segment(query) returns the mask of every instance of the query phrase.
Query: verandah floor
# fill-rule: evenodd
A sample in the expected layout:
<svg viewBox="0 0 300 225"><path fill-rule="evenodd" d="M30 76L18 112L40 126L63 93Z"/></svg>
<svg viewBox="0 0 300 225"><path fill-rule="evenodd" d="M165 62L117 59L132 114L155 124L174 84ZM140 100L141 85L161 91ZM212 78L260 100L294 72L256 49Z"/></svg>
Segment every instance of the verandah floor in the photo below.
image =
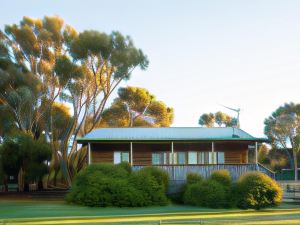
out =
<svg viewBox="0 0 300 225"><path fill-rule="evenodd" d="M74 224L78 223L85 224L97 223L112 224L159 224L159 220L166 221L188 221L192 224L199 224L199 221L209 224L213 223L222 224L242 223L261 224L280 224L300 224L300 204L283 203L278 207L270 209L258 211L250 210L228 209L212 209L179 205L172 205L161 207L129 208L93 208L71 205L69 205L61 201L29 200L16 200L0 199L0 223L31 224ZM194 220L198 222L193 223Z"/></svg>

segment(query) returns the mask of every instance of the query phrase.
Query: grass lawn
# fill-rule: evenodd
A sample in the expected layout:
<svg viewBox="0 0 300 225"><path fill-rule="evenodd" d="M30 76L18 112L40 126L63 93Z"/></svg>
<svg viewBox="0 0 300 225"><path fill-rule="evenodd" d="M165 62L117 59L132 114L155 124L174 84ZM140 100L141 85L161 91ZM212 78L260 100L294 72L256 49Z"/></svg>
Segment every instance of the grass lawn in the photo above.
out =
<svg viewBox="0 0 300 225"><path fill-rule="evenodd" d="M159 224L159 220L163 222L160 224L248 224L300 224L300 204L284 203L275 208L258 211L250 210L228 209L213 209L176 205L172 205L161 207L129 208L92 208L79 206L69 205L61 201L23 200L0 200L0 223L19 224L89 224L97 223L110 224Z"/></svg>

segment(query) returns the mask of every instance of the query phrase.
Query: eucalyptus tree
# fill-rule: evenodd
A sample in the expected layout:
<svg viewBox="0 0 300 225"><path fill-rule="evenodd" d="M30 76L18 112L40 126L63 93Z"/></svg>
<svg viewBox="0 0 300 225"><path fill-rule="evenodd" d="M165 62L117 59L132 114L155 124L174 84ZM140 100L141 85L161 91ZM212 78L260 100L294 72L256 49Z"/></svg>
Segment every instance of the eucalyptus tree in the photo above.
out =
<svg viewBox="0 0 300 225"><path fill-rule="evenodd" d="M69 143L71 139L75 140L88 118L90 125L86 132L91 131L101 119L107 100L122 80L129 79L136 66L146 70L148 61L142 50L136 48L129 36L123 36L119 31L108 34L95 31L86 31L79 33L60 18L47 16L42 19L23 18L19 25L15 24L5 27L5 31L0 33L0 47L6 58L31 75L36 84L31 94L26 90L26 94L21 96L31 100L31 110L20 110L20 107L8 101L7 95L0 95L0 102L12 112L19 129L29 133L45 132L50 141L52 149L53 164L55 168L60 168L68 185L71 183L73 157L77 152L76 142L72 141L70 154L68 151ZM56 134L54 117L55 111L53 107L57 102L71 104L72 116L64 122L64 130L58 135ZM26 113L26 121L19 124L18 117L15 112ZM15 73L9 73L9 76L19 76Z"/></svg>
<svg viewBox="0 0 300 225"><path fill-rule="evenodd" d="M118 97L113 101L112 105L103 112L102 120L100 122L97 126L102 127L168 127L173 123L174 112L173 108L168 107L164 102L156 100L155 96L147 90L143 88L137 87L132 87L130 86L125 88L120 88L118 91Z"/></svg>
<svg viewBox="0 0 300 225"><path fill-rule="evenodd" d="M268 137L271 141L274 148L280 148L284 149L289 157L291 165L295 166L294 167L295 175L295 181L298 177L298 165L297 156L300 150L300 104L289 103L279 107L264 121L265 125L264 132ZM290 146L293 151L293 158L287 150Z"/></svg>
<svg viewBox="0 0 300 225"><path fill-rule="evenodd" d="M236 118L234 118L223 112L219 111L215 113L205 113L200 116L199 121L199 125L209 127L215 127L216 125L220 127L222 126L227 127L231 127L235 126L237 122Z"/></svg>

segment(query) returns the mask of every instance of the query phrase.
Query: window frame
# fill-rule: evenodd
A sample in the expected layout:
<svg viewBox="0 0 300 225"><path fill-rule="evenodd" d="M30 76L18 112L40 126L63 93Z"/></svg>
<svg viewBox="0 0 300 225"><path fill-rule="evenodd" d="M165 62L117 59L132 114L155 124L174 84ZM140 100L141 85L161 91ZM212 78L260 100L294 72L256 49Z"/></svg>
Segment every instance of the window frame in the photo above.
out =
<svg viewBox="0 0 300 225"><path fill-rule="evenodd" d="M130 160L130 155L129 151L114 151L113 156L113 164L119 164L123 162L128 162L129 164ZM127 160L124 160L124 154L128 154Z"/></svg>
<svg viewBox="0 0 300 225"><path fill-rule="evenodd" d="M187 164L190 165L197 165L198 163L198 152L196 151L188 151ZM193 156L195 157L190 157Z"/></svg>

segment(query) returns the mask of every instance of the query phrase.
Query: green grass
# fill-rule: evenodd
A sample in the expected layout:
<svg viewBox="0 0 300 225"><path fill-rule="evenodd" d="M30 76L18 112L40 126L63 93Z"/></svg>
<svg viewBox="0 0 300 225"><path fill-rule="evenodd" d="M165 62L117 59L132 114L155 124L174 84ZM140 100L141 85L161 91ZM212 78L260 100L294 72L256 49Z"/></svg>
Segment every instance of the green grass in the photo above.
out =
<svg viewBox="0 0 300 225"><path fill-rule="evenodd" d="M274 223L279 221L279 224L300 224L300 204L284 203L275 208L258 211L250 210L228 209L212 209L188 206L176 205L172 205L161 207L125 208L92 208L80 206L69 205L61 201L52 201L14 200L0 200L0 222L19 223L38 224L49 223L47 224L82 223L90 224L94 223L115 224L158 224L158 221L171 222L167 224L175 224L183 220L182 224L199 224L200 222L210 224L227 224L252 222L252 224L266 224L270 222Z"/></svg>

